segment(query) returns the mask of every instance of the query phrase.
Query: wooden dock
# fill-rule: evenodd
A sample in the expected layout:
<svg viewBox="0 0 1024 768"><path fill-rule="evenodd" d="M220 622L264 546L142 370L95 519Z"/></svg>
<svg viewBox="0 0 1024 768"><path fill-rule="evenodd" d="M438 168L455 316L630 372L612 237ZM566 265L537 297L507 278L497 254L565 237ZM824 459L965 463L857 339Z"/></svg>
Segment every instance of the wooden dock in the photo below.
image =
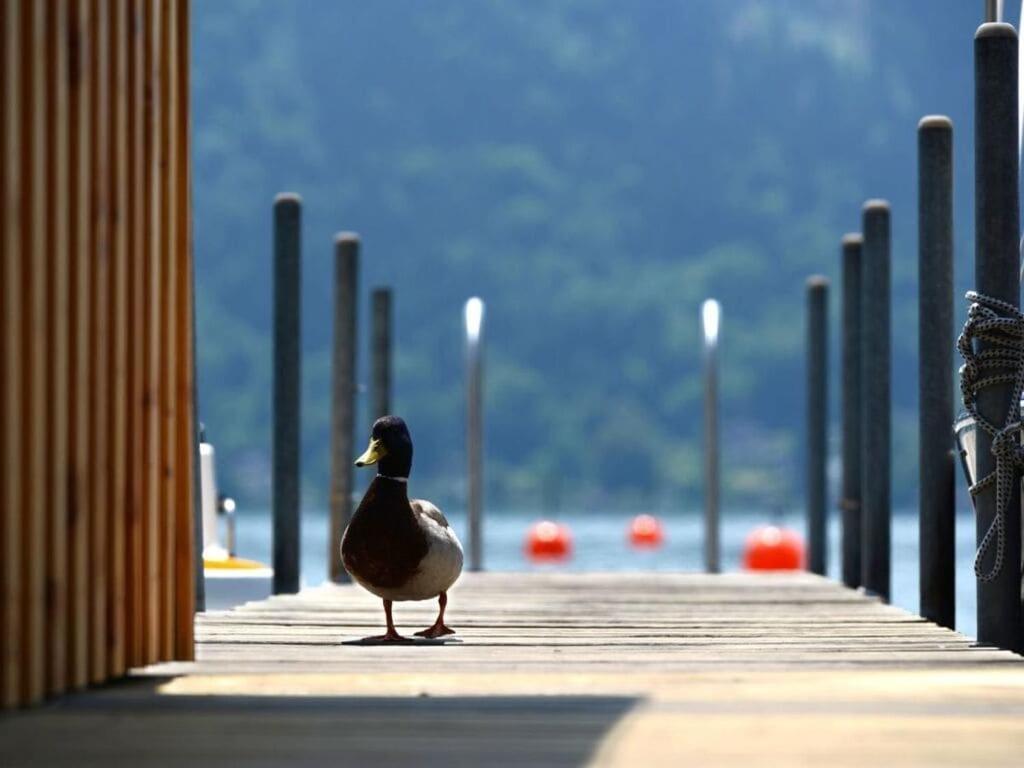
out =
<svg viewBox="0 0 1024 768"><path fill-rule="evenodd" d="M382 647L345 643L382 630L380 603L356 587L325 586L198 618L196 661L145 667L123 684L63 699L38 710L7 715L0 723L0 766L103 765L171 766L194 762L247 766L673 765L718 766L1018 766L1024 763L1024 659L1006 652L975 648L969 639L813 575L546 574L469 574L452 593L448 622L460 631L457 640ZM395 609L400 632L410 633L433 622L433 604L400 604Z"/></svg>

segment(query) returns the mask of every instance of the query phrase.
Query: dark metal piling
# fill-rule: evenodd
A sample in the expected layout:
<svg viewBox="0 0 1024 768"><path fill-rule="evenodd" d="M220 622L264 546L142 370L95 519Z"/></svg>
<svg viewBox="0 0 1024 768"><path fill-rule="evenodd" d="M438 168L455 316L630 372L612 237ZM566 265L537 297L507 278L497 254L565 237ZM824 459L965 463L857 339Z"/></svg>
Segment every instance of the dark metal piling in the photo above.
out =
<svg viewBox="0 0 1024 768"><path fill-rule="evenodd" d="M287 193L276 196L274 203L273 427L272 505L273 509L273 590L275 594L299 592L300 582L300 395L301 373L300 322L301 201L299 195Z"/></svg>
<svg viewBox="0 0 1024 768"><path fill-rule="evenodd" d="M391 413L391 349L392 343L391 314L392 294L390 288L377 288L372 292L371 305L372 324L371 333L371 423L377 419Z"/></svg>
<svg viewBox="0 0 1024 768"><path fill-rule="evenodd" d="M809 551L808 569L824 576L827 566L827 517L826 513L827 495L827 438L828 404L827 381L828 353L828 280L822 276L813 276L807 279L807 351L806 475L806 499Z"/></svg>
<svg viewBox="0 0 1024 768"><path fill-rule="evenodd" d="M920 583L920 612L923 618L953 629L955 622L955 460L951 425L954 417L953 392L953 225L952 122L945 116L928 116L921 120L918 127L919 213L919 414L920 495L919 500Z"/></svg>
<svg viewBox="0 0 1024 768"><path fill-rule="evenodd" d="M340 558L340 539L352 514L353 476L352 468L355 451L356 370L357 358L358 268L360 240L357 234L347 232L336 235L334 242L335 261L332 372L330 521L328 547L329 578L336 583L350 580Z"/></svg>
<svg viewBox="0 0 1024 768"><path fill-rule="evenodd" d="M891 412L890 327L891 323L890 272L890 206L885 200L870 200L863 206L863 237L861 283L861 310L862 332L861 357L861 477L862 527L861 551L862 557L861 584L867 591L888 601L890 597L891 475Z"/></svg>
<svg viewBox="0 0 1024 768"><path fill-rule="evenodd" d="M976 215L975 288L980 293L1007 303L1019 307L1018 251L1019 225L1018 152L1018 37L1012 25L989 22L978 28L975 38L975 194ZM1003 567L991 581L977 580L978 642L1021 652L1024 648L1021 624L1021 518L1019 481L1010 483L1003 541ZM977 396L978 415L1002 428L1011 405L1012 384L1008 382L984 387ZM975 495L976 531L978 546L997 516L997 499L994 484ZM977 429L976 478L983 478L995 470L996 463L991 451L992 439L983 429ZM994 346L983 339L977 345L981 352ZM986 376L996 376L1004 372L994 367L985 371ZM990 557L982 566L985 571L994 567Z"/></svg>
<svg viewBox="0 0 1024 768"><path fill-rule="evenodd" d="M861 585L861 484L862 480L861 467L861 354L861 268L863 239L860 234L846 234L842 240L842 345L841 354L842 376L842 471L840 508L841 518L842 580L847 587L856 588Z"/></svg>

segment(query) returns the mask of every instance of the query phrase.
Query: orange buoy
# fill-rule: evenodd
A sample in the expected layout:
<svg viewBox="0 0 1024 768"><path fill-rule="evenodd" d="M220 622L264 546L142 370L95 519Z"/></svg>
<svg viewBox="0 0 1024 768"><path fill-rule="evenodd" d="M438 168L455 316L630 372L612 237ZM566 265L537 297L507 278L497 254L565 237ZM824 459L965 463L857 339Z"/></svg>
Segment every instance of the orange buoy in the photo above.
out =
<svg viewBox="0 0 1024 768"><path fill-rule="evenodd" d="M657 548L664 542L664 533L662 525L658 518L648 514L640 514L633 518L629 527L628 534L630 543L636 548Z"/></svg>
<svg viewBox="0 0 1024 768"><path fill-rule="evenodd" d="M762 526L755 529L748 537L745 544L743 562L746 570L796 570L803 568L804 558L804 546L801 537L793 531L773 526Z"/></svg>
<svg viewBox="0 0 1024 768"><path fill-rule="evenodd" d="M534 524L528 529L525 546L526 555L533 561L554 561L566 559L571 555L572 547L572 538L570 530L566 525L544 520Z"/></svg>

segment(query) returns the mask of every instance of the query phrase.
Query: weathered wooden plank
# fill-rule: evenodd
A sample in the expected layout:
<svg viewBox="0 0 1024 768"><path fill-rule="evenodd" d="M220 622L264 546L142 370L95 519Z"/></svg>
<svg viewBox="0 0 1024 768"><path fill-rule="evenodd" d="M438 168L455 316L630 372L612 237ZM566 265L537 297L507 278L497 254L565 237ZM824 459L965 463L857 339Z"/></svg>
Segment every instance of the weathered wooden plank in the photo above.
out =
<svg viewBox="0 0 1024 768"><path fill-rule="evenodd" d="M52 695L65 691L68 659L67 607L68 439L68 401L65 395L68 385L69 328L68 295L69 282L68 225L70 214L68 207L68 11L65 2L51 2L48 21L46 55L48 63L46 92L48 115L46 137L47 171L47 208L50 214L47 254L47 299L49 326L46 399L51 421L48 429L46 446L47 486L49 490L46 540L47 554L47 692Z"/></svg>
<svg viewBox="0 0 1024 768"><path fill-rule="evenodd" d="M108 467L109 498L107 630L107 673L114 677L123 675L127 669L126 650L127 591L126 578L127 467L129 462L127 431L127 249L128 245L127 122L128 83L127 78L127 15L126 0L110 0L110 18L111 63L109 72L110 92L110 156L111 182L109 214L110 247L109 292L107 319L110 335L109 435L111 460Z"/></svg>
<svg viewBox="0 0 1024 768"><path fill-rule="evenodd" d="M90 47L91 119L91 204L90 307L89 366L92 389L92 400L89 410L91 508L89 557L92 564L88 596L90 609L89 680L98 683L107 677L108 568L110 511L109 506L109 420L110 400L109 395L110 331L108 314L110 261L110 228L109 224L111 140L109 125L110 92L109 71L110 64L109 7L106 0L94 0L90 21L90 37L95 43Z"/></svg>
<svg viewBox="0 0 1024 768"><path fill-rule="evenodd" d="M70 453L67 538L69 590L68 597L68 686L81 689L88 681L89 655L89 612L91 561L90 557L91 501L89 424L91 408L91 379L89 374L91 317L90 294L92 223L90 196L92 174L91 131L92 118L91 29L92 0L76 0L68 5L69 15L69 205L71 212L68 243L71 277L68 313L70 348L68 402L68 441Z"/></svg>
<svg viewBox="0 0 1024 768"><path fill-rule="evenodd" d="M2 304L0 335L0 354L5 372L17 370L21 360L21 306L20 279L23 255L21 247L20 174L21 143L20 132L21 4L16 0L4 0L2 7L3 23L0 32L3 36L1 89L0 148L3 163L1 179L2 195L0 211L2 254L0 261L0 292ZM5 375L0 378L0 492L0 518L2 526L0 565L2 576L2 619L0 623L0 705L10 708L20 702L23 650L21 639L22 614L21 516L22 481L20 466L20 442L22 430L21 397L21 376Z"/></svg>
<svg viewBox="0 0 1024 768"><path fill-rule="evenodd" d="M23 613L21 619L23 658L22 701L30 704L40 701L46 690L46 527L49 497L46 481L46 439L49 418L46 406L48 324L46 278L47 221L45 180L46 176L46 22L49 10L44 3L34 3L22 9L21 85L22 190L25 200L22 210L22 259L21 289L25 300L22 306L22 332L25 342L20 373L22 377L22 400L19 406L25 409L26 419L22 434L22 479L24 494L21 501Z"/></svg>
<svg viewBox="0 0 1024 768"><path fill-rule="evenodd" d="M158 660L160 652L161 601L160 580L162 565L160 501L160 363L161 359L160 340L161 297L160 282L160 223L159 116L161 83L158 76L160 19L155 0L147 0L144 4L144 99L143 131L145 146L144 198L145 202L145 286L143 335L146 354L144 396L144 488L145 504L144 537L145 594L144 657L149 663Z"/></svg>
<svg viewBox="0 0 1024 768"><path fill-rule="evenodd" d="M127 564L127 656L130 667L144 664L144 652L146 575L144 563L146 498L142 461L144 456L146 347L144 334L146 310L145 295L145 200L144 85L145 81L143 35L143 3L131 2L128 6L127 36L128 54L128 101L126 153L130 204L127 213L128 237L128 374L126 404L129 454L133 459L133 471L128 473Z"/></svg>
<svg viewBox="0 0 1024 768"><path fill-rule="evenodd" d="M171 126L174 142L175 205L177 258L174 278L178 299L175 303L176 348L176 397L179 408L176 415L177 491L174 580L177 586L175 605L174 658L184 660L194 658L195 573L194 558L199 556L195 540L195 451L196 433L194 400L195 390L193 259L191 217L190 109L188 96L190 89L189 3L185 0L175 0L173 48L174 52L173 71L175 110L175 121Z"/></svg>
<svg viewBox="0 0 1024 768"><path fill-rule="evenodd" d="M165 575L160 582L160 622L159 651L161 659L173 658L175 618L175 578L177 515L176 441L177 425L176 339L177 283L175 271L177 261L176 170L175 143L172 134L176 113L173 61L174 18L171 0L159 0L157 13L159 17L159 55L157 60L160 102L157 135L159 197L161 201L159 212L159 279L161 290L159 326L159 359L160 425L159 463L161 551L160 558Z"/></svg>

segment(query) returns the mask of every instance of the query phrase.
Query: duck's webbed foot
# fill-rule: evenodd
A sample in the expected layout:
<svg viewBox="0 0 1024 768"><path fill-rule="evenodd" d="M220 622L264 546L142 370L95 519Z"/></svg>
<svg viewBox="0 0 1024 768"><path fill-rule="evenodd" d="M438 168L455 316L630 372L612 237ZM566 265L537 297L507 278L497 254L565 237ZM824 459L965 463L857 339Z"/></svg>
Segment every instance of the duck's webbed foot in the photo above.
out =
<svg viewBox="0 0 1024 768"><path fill-rule="evenodd" d="M433 639L448 635L455 634L455 631L440 621L430 627L424 630L415 633L416 636Z"/></svg>
<svg viewBox="0 0 1024 768"><path fill-rule="evenodd" d="M445 609L447 604L447 597L446 592L441 592L439 596L439 615L433 626L414 634L421 637L435 639L446 635L455 634L456 631L445 625L444 620Z"/></svg>
<svg viewBox="0 0 1024 768"><path fill-rule="evenodd" d="M360 643L371 644L398 643L406 643L411 642L411 639L401 635L391 627L385 634L367 637L362 639Z"/></svg>

